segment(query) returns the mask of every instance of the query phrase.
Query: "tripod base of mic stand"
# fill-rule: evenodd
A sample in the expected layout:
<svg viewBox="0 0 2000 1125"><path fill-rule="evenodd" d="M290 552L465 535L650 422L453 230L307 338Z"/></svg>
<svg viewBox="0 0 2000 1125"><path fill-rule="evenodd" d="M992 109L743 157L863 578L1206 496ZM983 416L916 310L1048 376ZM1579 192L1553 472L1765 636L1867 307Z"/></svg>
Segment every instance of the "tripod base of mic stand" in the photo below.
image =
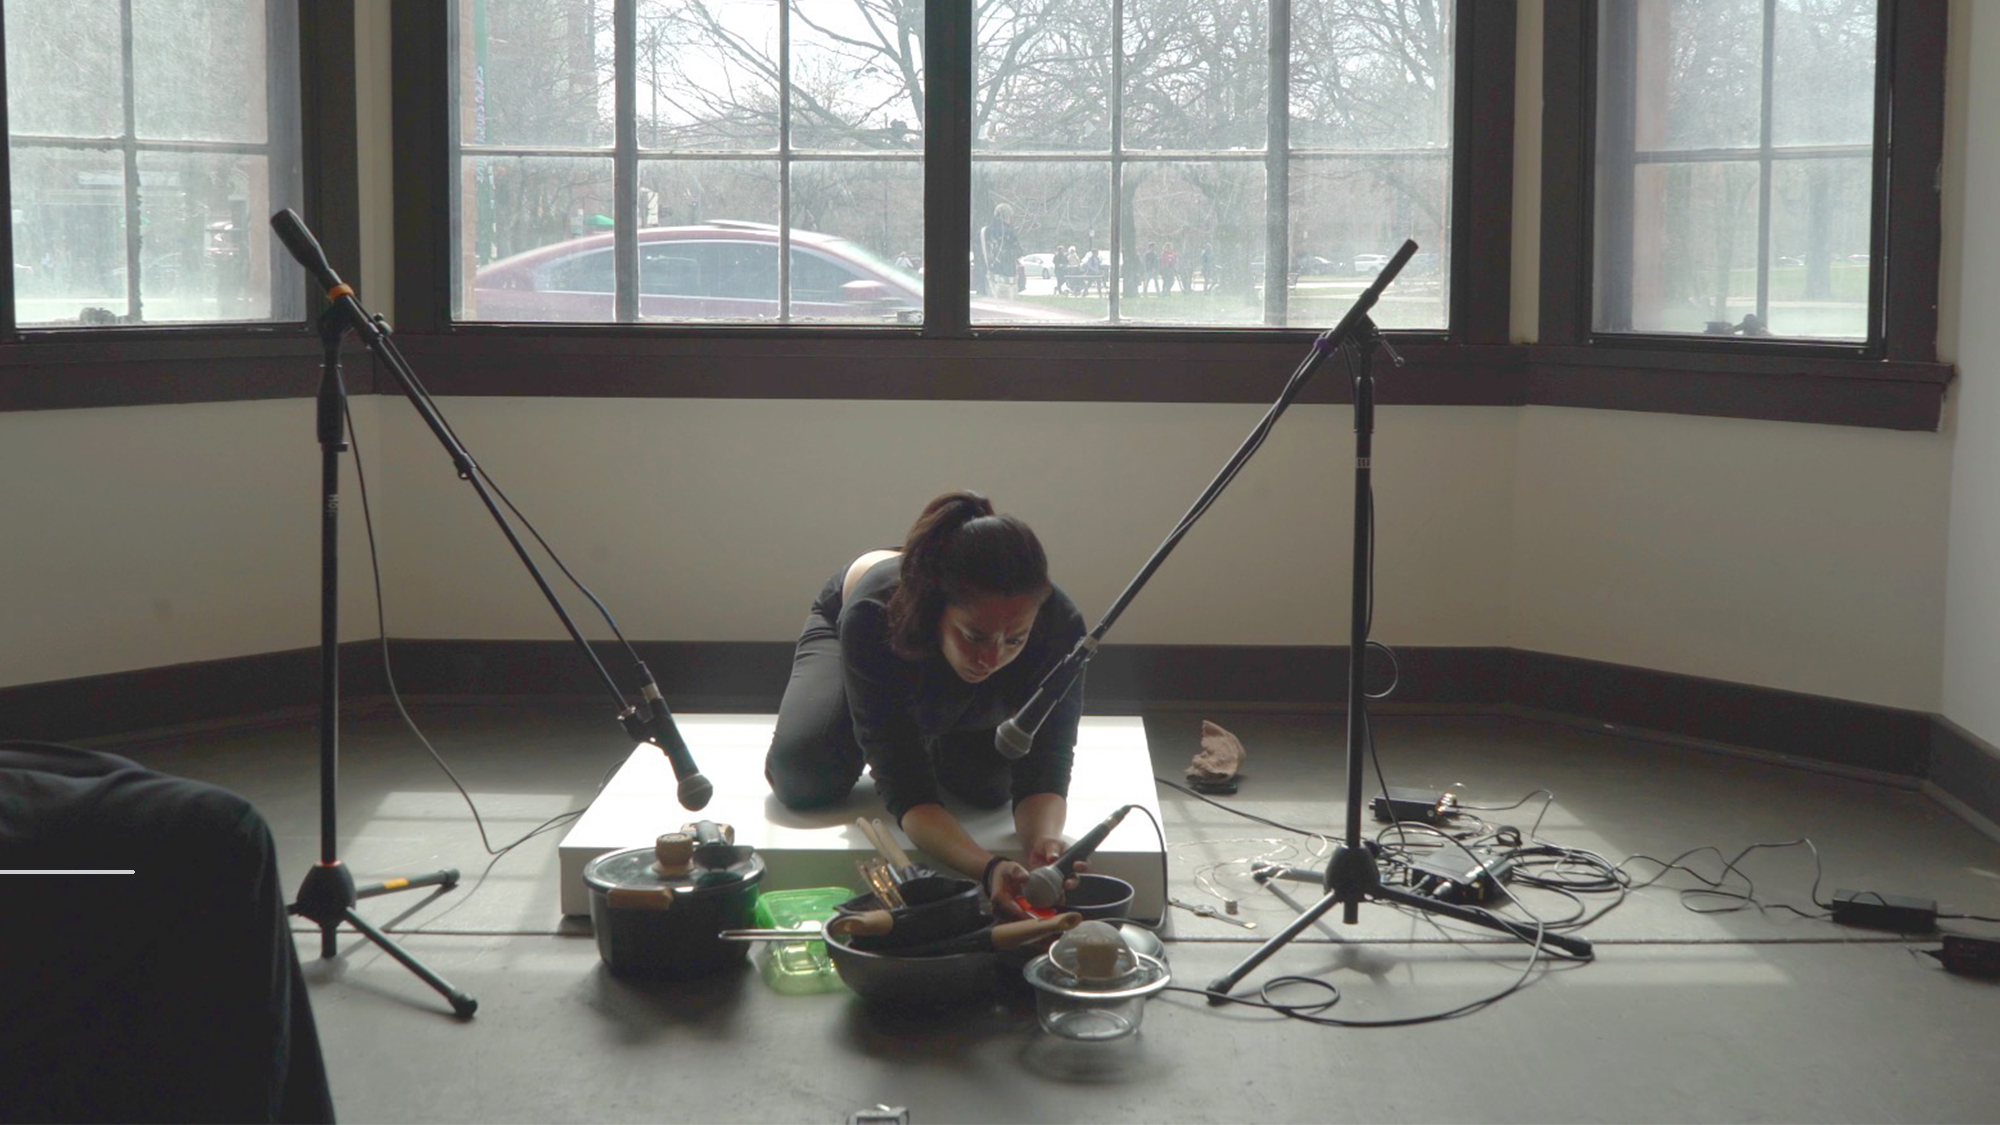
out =
<svg viewBox="0 0 2000 1125"><path fill-rule="evenodd" d="M322 959L337 956L337 928L344 920L448 1000L456 1016L469 1019L476 1011L479 1003L428 968L380 931L362 919L354 909L357 899L427 886L454 887L460 878L457 869L448 869L413 878L395 879L357 889L350 871L339 861L317 864L307 873L297 901L288 907L289 914L308 918L321 928Z"/></svg>
<svg viewBox="0 0 2000 1125"><path fill-rule="evenodd" d="M1335 848L1322 881L1328 892L1284 930L1272 936L1235 969L1207 985L1210 1005L1228 1003L1233 989L1261 963L1311 925L1335 905L1343 905L1343 920L1350 924L1358 922L1359 906L1366 901L1380 901L1406 906L1508 934L1524 942L1547 944L1581 959L1594 956L1589 941L1547 931L1541 926L1515 922L1472 907L1442 902L1406 890L1382 885L1373 851L1368 846L1353 848L1343 845ZM1294 868L1282 873L1272 870L1267 877L1299 879L1303 873Z"/></svg>

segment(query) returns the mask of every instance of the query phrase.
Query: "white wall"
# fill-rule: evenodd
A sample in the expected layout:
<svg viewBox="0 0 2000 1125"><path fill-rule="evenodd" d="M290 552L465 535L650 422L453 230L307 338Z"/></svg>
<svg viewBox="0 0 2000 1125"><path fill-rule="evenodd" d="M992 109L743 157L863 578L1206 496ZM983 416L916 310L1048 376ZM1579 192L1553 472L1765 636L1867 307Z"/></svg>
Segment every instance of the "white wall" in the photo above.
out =
<svg viewBox="0 0 2000 1125"><path fill-rule="evenodd" d="M0 590L6 591L0 649L0 685L22 684L312 646L319 642L320 459L312 400L278 401L0 413ZM362 520L351 457L344 457L342 637L351 640L375 635ZM370 469L382 452L366 434L377 400L359 396L352 403ZM378 513L394 484L369 477Z"/></svg>
<svg viewBox="0 0 2000 1125"><path fill-rule="evenodd" d="M1516 464L1511 643L1517 647L1920 710L1938 708L1949 445L1937 434L1530 406L1522 411Z"/></svg>
<svg viewBox="0 0 2000 1125"><path fill-rule="evenodd" d="M1031 522L1050 549L1055 576L1093 621L1104 612L1262 415L1264 407L1220 405L458 398L440 401L461 437L634 637L706 640L793 640L812 596L832 571L869 547L898 544L923 503L945 488L972 487ZM1345 407L1297 406L1287 413L1259 452L1118 621L1112 640L1155 643L1334 644L1345 638L1351 543L1352 415ZM1514 410L1483 408L1398 408L1382 410L1377 433L1378 631L1412 644L1503 644ZM412 413L387 400L382 411L398 490L391 562L391 633L411 637L558 637L562 632L484 513Z"/></svg>
<svg viewBox="0 0 2000 1125"><path fill-rule="evenodd" d="M2000 291L2000 220L1992 205L2000 195L2000 73L1991 62L2000 56L2000 12L1990 4L1960 0L1951 7L1952 51L1957 61L1949 94L1945 282L1948 294L1988 294L1985 299L1962 306L1951 301L1941 345L1959 364L1959 376L1950 426L1955 432L1949 512L1949 548L1946 581L1948 612L1944 630L1942 709L1946 716L1990 743L2000 744L2000 574L2000 395L1992 384L2000 369L2000 322L1992 314L1991 295ZM1987 64L1973 69L1963 61L1977 58Z"/></svg>

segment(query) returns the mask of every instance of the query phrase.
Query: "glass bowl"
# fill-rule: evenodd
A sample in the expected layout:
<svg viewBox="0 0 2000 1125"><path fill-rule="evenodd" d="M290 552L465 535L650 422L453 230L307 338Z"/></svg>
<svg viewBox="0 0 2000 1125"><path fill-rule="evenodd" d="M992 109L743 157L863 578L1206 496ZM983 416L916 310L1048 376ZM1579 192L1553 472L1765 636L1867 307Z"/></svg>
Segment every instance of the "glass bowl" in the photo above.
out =
<svg viewBox="0 0 2000 1125"><path fill-rule="evenodd" d="M1139 1029L1146 1000L1167 986L1172 977L1164 962L1146 953L1128 953L1134 967L1118 976L1090 987L1045 954L1031 961L1024 969L1024 977L1036 992L1039 1024L1050 1033L1069 1040L1092 1042L1115 1040L1132 1034Z"/></svg>

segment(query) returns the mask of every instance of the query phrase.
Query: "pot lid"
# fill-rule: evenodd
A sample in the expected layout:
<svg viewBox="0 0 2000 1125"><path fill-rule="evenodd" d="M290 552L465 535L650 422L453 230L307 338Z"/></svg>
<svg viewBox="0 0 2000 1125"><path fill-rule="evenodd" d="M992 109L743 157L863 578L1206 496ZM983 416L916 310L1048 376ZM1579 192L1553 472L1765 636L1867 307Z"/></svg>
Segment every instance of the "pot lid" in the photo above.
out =
<svg viewBox="0 0 2000 1125"><path fill-rule="evenodd" d="M737 862L712 868L697 861L684 870L664 874L659 866L655 847L649 846L606 854L590 861L584 869L584 881L595 890L629 889L644 890L670 889L675 896L734 893L761 881L766 871L764 860L751 849L742 849Z"/></svg>

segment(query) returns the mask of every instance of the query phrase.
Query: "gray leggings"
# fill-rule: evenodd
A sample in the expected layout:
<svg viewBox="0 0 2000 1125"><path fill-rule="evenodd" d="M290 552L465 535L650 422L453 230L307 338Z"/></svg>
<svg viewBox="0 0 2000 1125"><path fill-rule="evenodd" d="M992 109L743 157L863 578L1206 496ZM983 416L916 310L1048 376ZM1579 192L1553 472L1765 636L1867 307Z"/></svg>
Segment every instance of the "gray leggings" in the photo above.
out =
<svg viewBox="0 0 2000 1125"><path fill-rule="evenodd" d="M867 764L855 736L846 698L838 629L846 567L835 573L814 601L796 647L791 675L783 696L764 773L779 801L792 809L821 808L845 800ZM978 808L998 808L1009 800L1012 781L1010 763L994 749L992 728L949 731L927 746L941 788ZM894 784L878 778L878 784L887 790Z"/></svg>

